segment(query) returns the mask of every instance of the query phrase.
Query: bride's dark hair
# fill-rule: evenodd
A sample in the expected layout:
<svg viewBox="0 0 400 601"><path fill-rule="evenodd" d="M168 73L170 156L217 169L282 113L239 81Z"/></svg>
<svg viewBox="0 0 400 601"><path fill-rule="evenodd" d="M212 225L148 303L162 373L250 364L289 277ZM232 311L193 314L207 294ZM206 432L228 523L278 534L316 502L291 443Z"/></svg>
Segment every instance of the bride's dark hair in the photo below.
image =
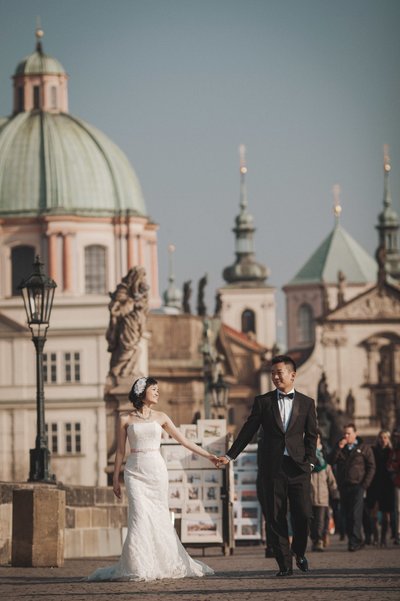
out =
<svg viewBox="0 0 400 601"><path fill-rule="evenodd" d="M158 384L157 380L151 377L145 377L136 379L133 385L128 396L133 405L136 410L140 410L144 404L144 400L148 387Z"/></svg>

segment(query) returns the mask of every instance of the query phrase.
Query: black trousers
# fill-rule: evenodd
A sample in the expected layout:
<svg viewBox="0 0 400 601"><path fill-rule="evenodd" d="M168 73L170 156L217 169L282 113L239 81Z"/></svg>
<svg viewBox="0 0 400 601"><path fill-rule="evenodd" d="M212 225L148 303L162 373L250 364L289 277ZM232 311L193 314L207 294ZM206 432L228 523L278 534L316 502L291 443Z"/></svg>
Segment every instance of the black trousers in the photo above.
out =
<svg viewBox="0 0 400 601"><path fill-rule="evenodd" d="M312 506L313 516L310 525L310 537L313 542L322 541L325 533L326 523L326 519L329 512L329 506Z"/></svg>
<svg viewBox="0 0 400 601"><path fill-rule="evenodd" d="M346 530L349 546L358 546L362 541L362 528L363 508L364 502L363 498L364 494L364 489L359 485L346 485L340 490L341 497L341 501L346 518Z"/></svg>
<svg viewBox="0 0 400 601"><path fill-rule="evenodd" d="M289 456L284 456L280 468L274 477L263 479L265 497L269 524L268 536L270 544L273 548L280 569L292 568L292 553L303 557L306 551L309 529L309 525L312 514L310 484L310 473L304 472ZM287 517L289 501L290 515L293 533L293 539L290 549Z"/></svg>

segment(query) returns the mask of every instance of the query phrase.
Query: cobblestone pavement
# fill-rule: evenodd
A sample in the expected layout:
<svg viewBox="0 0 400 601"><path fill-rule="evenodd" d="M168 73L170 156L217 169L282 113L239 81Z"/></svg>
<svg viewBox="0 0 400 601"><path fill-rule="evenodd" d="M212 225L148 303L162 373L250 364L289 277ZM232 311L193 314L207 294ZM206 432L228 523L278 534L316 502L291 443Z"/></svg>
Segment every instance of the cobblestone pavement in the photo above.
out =
<svg viewBox="0 0 400 601"><path fill-rule="evenodd" d="M81 580L98 567L111 564L115 560L93 559L67 560L63 568L22 568L0 567L0 601L106 601L111 600L126 601L264 601L290 598L291 601L337 601L345 597L350 601L400 601L400 548L392 546L386 549L366 548L355 553L349 553L344 542L339 542L336 537L332 537L332 545L322 553L308 553L311 570L307 575L296 569L292 577L281 579L275 576L277 569L274 559L265 559L263 547L257 546L235 548L234 556L224 557L219 549L207 548L204 559L198 549L189 550L192 556L201 559L214 568L216 575L198 579L165 580L148 583L135 582L89 583Z"/></svg>

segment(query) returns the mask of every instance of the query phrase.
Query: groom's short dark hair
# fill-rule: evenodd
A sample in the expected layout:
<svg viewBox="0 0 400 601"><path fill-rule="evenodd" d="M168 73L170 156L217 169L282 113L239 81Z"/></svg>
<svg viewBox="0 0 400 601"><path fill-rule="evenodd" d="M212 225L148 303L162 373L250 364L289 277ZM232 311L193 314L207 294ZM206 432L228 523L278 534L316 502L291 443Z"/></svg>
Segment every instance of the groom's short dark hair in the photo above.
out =
<svg viewBox="0 0 400 601"><path fill-rule="evenodd" d="M290 366L295 373L297 370L295 361L289 356L287 355L276 355L272 360L272 365L274 365L278 363L285 363L286 365L290 365Z"/></svg>

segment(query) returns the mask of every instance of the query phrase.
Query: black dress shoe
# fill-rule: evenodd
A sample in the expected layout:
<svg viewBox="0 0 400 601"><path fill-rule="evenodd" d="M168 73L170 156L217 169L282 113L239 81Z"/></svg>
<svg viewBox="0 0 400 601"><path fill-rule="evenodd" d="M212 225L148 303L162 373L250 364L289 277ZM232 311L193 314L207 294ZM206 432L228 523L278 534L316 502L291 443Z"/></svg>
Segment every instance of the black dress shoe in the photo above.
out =
<svg viewBox="0 0 400 601"><path fill-rule="evenodd" d="M276 574L277 577L285 577L293 575L293 571L292 568L284 568L286 569L282 569L277 573Z"/></svg>
<svg viewBox="0 0 400 601"><path fill-rule="evenodd" d="M359 543L361 544L349 545L348 549L350 552L354 552L359 550L363 548L364 547L364 543Z"/></svg>
<svg viewBox="0 0 400 601"><path fill-rule="evenodd" d="M307 558L304 556L296 556L296 564L299 569L305 573L309 571L309 567Z"/></svg>

